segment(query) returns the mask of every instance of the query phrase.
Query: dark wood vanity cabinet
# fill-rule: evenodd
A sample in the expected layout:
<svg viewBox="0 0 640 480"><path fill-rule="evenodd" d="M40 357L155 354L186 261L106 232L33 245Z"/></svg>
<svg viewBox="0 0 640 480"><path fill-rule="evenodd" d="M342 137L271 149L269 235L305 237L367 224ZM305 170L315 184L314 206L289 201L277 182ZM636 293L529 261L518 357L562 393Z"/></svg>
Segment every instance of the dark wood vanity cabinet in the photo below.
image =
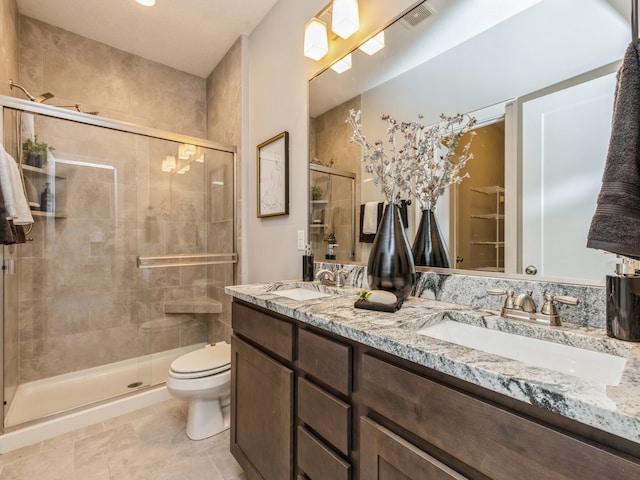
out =
<svg viewBox="0 0 640 480"><path fill-rule="evenodd" d="M243 468L248 479L280 480L297 479L320 480L352 480L351 452L352 424L352 411L350 402L352 379L352 347L333 340L282 317L235 301L233 305L231 424L231 452Z"/></svg>
<svg viewBox="0 0 640 480"><path fill-rule="evenodd" d="M297 465L299 473L312 480L330 479L335 480L348 480L352 478L352 467L349 458L351 450L351 416L352 412L350 401L352 390L352 347L300 327L298 331L297 390L297 417L298 421L297 440Z"/></svg>
<svg viewBox="0 0 640 480"><path fill-rule="evenodd" d="M293 331L293 325L289 323L234 303L233 310L232 362L231 389L231 452L243 468L248 479L283 480L293 478L294 412Z"/></svg>
<svg viewBox="0 0 640 480"><path fill-rule="evenodd" d="M576 479L640 479L640 448L633 443L541 409L486 390L366 346L326 333L302 323L237 301L233 305L231 451L244 469L248 479L285 480L320 480L509 479L563 480Z"/></svg>
<svg viewBox="0 0 640 480"><path fill-rule="evenodd" d="M637 459L626 458L570 432L553 428L535 418L527 417L458 389L405 369L365 353L362 357L362 375L361 400L368 410L368 416L361 418L362 451L360 456L363 478L486 478L498 480L511 480L517 478L543 480L593 479L640 479L640 464ZM371 470L375 461L374 454L378 457L377 464L389 464L389 470L412 464L420 475L413 473L407 477L394 474L384 475ZM382 456L378 451L388 449ZM376 417L376 423L367 417Z"/></svg>

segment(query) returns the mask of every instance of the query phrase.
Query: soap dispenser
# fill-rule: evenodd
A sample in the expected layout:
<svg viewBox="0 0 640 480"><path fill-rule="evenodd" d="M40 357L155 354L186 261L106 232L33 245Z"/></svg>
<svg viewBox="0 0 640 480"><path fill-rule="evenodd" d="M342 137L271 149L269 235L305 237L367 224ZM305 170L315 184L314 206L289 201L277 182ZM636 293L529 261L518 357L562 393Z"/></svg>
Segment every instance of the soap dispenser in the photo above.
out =
<svg viewBox="0 0 640 480"><path fill-rule="evenodd" d="M622 257L622 263L616 264L616 275L606 275L606 330L608 336L621 340L639 342L640 338L640 273L638 269L639 265L637 261L626 257Z"/></svg>
<svg viewBox="0 0 640 480"><path fill-rule="evenodd" d="M46 183L45 188L41 195L40 200L40 207L41 211L46 212L54 212L55 208L54 201L54 197L49 188L50 183Z"/></svg>
<svg viewBox="0 0 640 480"><path fill-rule="evenodd" d="M314 280L314 258L313 253L311 249L311 245L307 244L305 247L305 252L302 258L302 271L303 281L308 282Z"/></svg>

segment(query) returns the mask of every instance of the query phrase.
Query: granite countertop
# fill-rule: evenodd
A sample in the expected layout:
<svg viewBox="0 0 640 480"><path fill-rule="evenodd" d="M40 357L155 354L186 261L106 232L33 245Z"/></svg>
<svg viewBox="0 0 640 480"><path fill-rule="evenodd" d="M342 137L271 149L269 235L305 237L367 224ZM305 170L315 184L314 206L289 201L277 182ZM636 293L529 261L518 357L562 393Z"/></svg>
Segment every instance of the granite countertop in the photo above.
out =
<svg viewBox="0 0 640 480"><path fill-rule="evenodd" d="M559 327L501 318L496 311L475 308L423 298L409 297L397 313L376 312L353 308L358 287L327 287L317 282L308 283L292 281L225 287L226 293L236 298L354 341L364 344L490 390L545 409L640 444L640 345L608 338L604 329L566 323ZM626 363L620 383L616 385L596 385L574 376L545 369L416 333L420 328L439 322L445 317L476 325L626 357ZM329 293L329 297L301 301L279 296L276 291L298 287Z"/></svg>

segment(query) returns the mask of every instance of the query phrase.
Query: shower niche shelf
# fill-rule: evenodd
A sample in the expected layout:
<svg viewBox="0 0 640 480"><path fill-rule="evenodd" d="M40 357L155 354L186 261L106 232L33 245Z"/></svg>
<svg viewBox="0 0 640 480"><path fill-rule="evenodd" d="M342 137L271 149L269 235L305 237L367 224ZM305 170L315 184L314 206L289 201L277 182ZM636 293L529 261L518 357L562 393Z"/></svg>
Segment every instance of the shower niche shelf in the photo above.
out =
<svg viewBox="0 0 640 480"><path fill-rule="evenodd" d="M49 183L55 199L55 212L47 212L36 209L32 205L31 210L32 216L37 217L60 219L64 219L69 216L65 213L66 201L66 195L64 195L65 188L63 188L66 177L56 173L52 167L41 168L23 164L21 166L25 177L25 181L30 181L35 189L39 198L45 187L45 183Z"/></svg>

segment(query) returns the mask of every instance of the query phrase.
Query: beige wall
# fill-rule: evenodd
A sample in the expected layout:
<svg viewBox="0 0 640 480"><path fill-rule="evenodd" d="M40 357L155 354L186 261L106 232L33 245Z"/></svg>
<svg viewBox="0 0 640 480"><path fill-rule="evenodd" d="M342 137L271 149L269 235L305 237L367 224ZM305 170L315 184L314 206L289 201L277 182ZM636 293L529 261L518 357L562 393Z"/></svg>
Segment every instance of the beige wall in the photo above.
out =
<svg viewBox="0 0 640 480"><path fill-rule="evenodd" d="M16 0L0 0L0 94L5 95L10 95L9 79L18 80L18 20Z"/></svg>
<svg viewBox="0 0 640 480"><path fill-rule="evenodd" d="M135 123L160 129L204 138L206 134L206 81L201 78L188 74L27 17L20 15L20 83L35 96L47 91L53 93L56 97L46 102L53 105L73 105L77 103L86 111L99 111L101 116Z"/></svg>

